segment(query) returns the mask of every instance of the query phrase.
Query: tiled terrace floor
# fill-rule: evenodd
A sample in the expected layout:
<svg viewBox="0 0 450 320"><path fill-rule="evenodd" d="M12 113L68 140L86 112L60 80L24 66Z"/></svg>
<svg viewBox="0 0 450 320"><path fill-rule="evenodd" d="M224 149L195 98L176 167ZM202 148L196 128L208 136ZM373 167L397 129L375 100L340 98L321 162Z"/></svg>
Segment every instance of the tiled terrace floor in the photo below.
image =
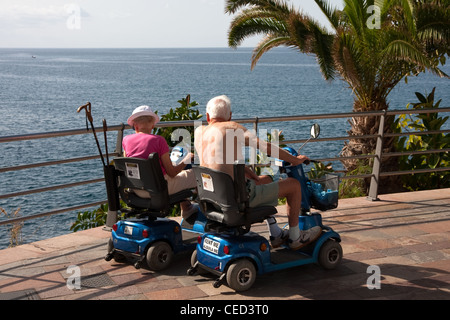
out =
<svg viewBox="0 0 450 320"><path fill-rule="evenodd" d="M185 275L190 259L190 253L178 255L168 271L157 273L144 269L137 270L131 265L104 260L109 233L98 228L65 235L0 251L0 299L79 299L83 300L112 299L155 300L159 299L180 300L193 299L206 300L215 299L238 300L267 299L450 299L450 188L430 191L381 195L380 201L372 202L362 198L340 200L339 208L323 213L323 221L341 234L344 257L341 265L335 270L327 271L316 265L302 266L274 273L259 276L250 290L239 294L224 285L217 289L213 287L211 277ZM372 274L366 271L371 264L379 266L381 273L381 288L370 290L367 286L368 279ZM81 273L82 285L81 290L71 289L67 286L67 280L72 274L68 268L73 265L79 266ZM278 222L285 225L284 207L279 207ZM265 224L252 229L266 231Z"/></svg>

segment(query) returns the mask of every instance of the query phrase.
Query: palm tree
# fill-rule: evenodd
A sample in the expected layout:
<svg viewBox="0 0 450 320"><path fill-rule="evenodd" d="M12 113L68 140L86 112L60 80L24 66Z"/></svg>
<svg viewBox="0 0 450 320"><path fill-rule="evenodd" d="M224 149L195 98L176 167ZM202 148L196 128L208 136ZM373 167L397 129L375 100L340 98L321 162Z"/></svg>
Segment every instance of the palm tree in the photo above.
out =
<svg viewBox="0 0 450 320"><path fill-rule="evenodd" d="M332 80L338 77L348 83L354 94L353 112L364 111L385 110L389 107L387 98L392 89L402 80L427 70L441 77L449 77L437 67L445 62L445 56L449 54L450 7L449 0L344 0L344 7L342 11L332 7L327 0L314 0L330 23L332 30L323 27L313 18L300 12L283 0L226 0L226 13L236 14L231 23L228 36L229 46L234 48L240 45L244 39L262 33L263 38L253 50L251 69L253 69L263 54L274 47L285 46L296 49L301 52L315 55L323 77L327 80ZM351 127L349 135L367 135L376 133L379 117L355 117L350 121ZM376 143L370 139L362 140L352 139L342 149L342 157L373 153ZM354 160L342 161L349 172L357 167L358 162ZM386 125L387 131L391 127ZM389 142L384 145L390 147Z"/></svg>

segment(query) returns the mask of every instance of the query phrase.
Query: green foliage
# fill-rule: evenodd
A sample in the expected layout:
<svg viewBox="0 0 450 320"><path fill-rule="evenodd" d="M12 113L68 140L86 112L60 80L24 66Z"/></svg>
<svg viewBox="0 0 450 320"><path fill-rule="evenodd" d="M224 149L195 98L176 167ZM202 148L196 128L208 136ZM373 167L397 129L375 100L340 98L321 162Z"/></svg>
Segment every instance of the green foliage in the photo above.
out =
<svg viewBox="0 0 450 320"><path fill-rule="evenodd" d="M106 223L108 208L108 204L101 204L100 207L92 211L77 212L77 218L70 228L71 231L75 232L81 230L85 230L105 225ZM128 209L127 205L120 199L120 205L121 209ZM120 220L123 217L119 213L118 219Z"/></svg>
<svg viewBox="0 0 450 320"><path fill-rule="evenodd" d="M440 150L450 148L450 134L428 134L403 136L396 141L396 149L401 152L409 152L433 150ZM436 131L441 130L449 117L442 117L437 113L424 113L413 116L409 115L401 115L394 123L394 130L397 132L417 132ZM433 169L443 167L450 167L450 156L449 152L434 153L407 155L401 156L399 160L400 170ZM410 190L430 189L450 187L450 171L444 171L442 172L427 173L408 175L403 176L404 187ZM427 97L418 92L415 93L419 102L407 104L407 109L413 108L414 110L435 109L439 107L441 100L435 102L435 87Z"/></svg>
<svg viewBox="0 0 450 320"><path fill-rule="evenodd" d="M334 172L334 170L331 163L323 164L325 163L319 162L313 162L314 167L308 172L308 178L312 180L321 178L326 175L325 174Z"/></svg>
<svg viewBox="0 0 450 320"><path fill-rule="evenodd" d="M269 143L274 143L280 148L286 147L286 144L281 143L285 140L284 135L281 131L275 130L277 131L268 132L265 140ZM259 150L258 151L256 155L256 163L259 164L266 164L270 163L271 159L268 155ZM269 167L265 166L263 167L257 166L255 169L255 173L258 175L274 175L273 169ZM273 138L272 133L277 135L279 137L274 137Z"/></svg>
<svg viewBox="0 0 450 320"><path fill-rule="evenodd" d="M161 116L160 119L162 121L178 121L195 120L199 120L203 116L198 112L200 110L193 108L199 104L196 101L190 102L190 95L187 95L186 98L179 100L180 106L175 109L171 108L168 113ZM194 137L194 126L189 126L187 127L165 127L155 128L153 133L161 136L165 138L169 146L173 147L181 141L172 141L172 133L178 128L183 128L187 130L190 134L191 141L182 141L191 147L193 145Z"/></svg>
<svg viewBox="0 0 450 320"><path fill-rule="evenodd" d="M339 193L339 198L345 198L362 197L367 195L367 186L364 179L356 178L352 179L343 179L340 184ZM346 173L347 176L356 175L368 174L372 172L372 167L366 159L360 159L356 162L358 163L355 169Z"/></svg>
<svg viewBox="0 0 450 320"><path fill-rule="evenodd" d="M69 229L75 232L80 230L84 230L100 226L105 225L108 209L108 204L102 204L99 208L92 211L78 212L76 221L72 225Z"/></svg>
<svg viewBox="0 0 450 320"><path fill-rule="evenodd" d="M15 222L7 225L7 229L10 235L10 240L9 247L14 247L22 244L23 242L23 238L22 229L24 224L23 220L19 222ZM21 208L17 208L16 210L9 213L4 209L0 207L0 216L3 214L7 219L11 219L18 218L21 216L20 212Z"/></svg>
<svg viewBox="0 0 450 320"><path fill-rule="evenodd" d="M345 0L342 10L334 5L334 1L318 0L314 1L328 21L332 30L323 26L317 19L296 8L288 0L225 0L225 12L234 15L229 27L228 40L229 46L234 48L241 45L245 39L256 36L261 36L261 40L253 50L251 68L253 69L263 54L276 47L285 46L315 56L321 73L326 80L341 79L348 83L355 97L353 108L354 112L380 110L386 110L389 106L388 97L393 88L401 81L426 71L442 77L449 77L438 67L444 64L449 53L450 31L448 1L434 0L409 1L389 0ZM344 147L341 153L344 158L362 154L360 150L366 150L368 154L375 150L374 140L350 140ZM377 123L362 117L354 117L351 122L349 136L370 135ZM350 171L355 169L356 161L346 159L343 164ZM386 150L391 151L392 145L385 143ZM379 10L374 11L374 4Z"/></svg>

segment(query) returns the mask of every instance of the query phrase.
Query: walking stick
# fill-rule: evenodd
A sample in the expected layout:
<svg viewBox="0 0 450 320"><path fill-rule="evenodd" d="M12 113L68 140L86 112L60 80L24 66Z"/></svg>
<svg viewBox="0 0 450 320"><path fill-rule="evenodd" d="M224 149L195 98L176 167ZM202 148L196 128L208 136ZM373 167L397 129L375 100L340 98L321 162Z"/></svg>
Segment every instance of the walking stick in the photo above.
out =
<svg viewBox="0 0 450 320"><path fill-rule="evenodd" d="M106 221L106 227L110 228L117 222L118 218L117 214L120 207L119 194L116 182L117 177L116 172L114 166L109 164L109 159L107 141L107 133L106 135L107 128L106 121L107 120L103 119L103 127L105 143L106 163L96 134L95 128L93 124L93 120L91 112L91 103L89 102L84 105L80 106L77 110L78 114L81 110L85 109L86 113L86 126L88 130L88 121L89 121L95 138L96 144L100 154L103 165L105 182L108 201L108 209Z"/></svg>
<svg viewBox="0 0 450 320"><path fill-rule="evenodd" d="M95 129L93 124L93 120L91 112L91 104L92 103L88 102L86 104L81 106L77 109L77 113L78 113L83 109L85 109L86 113L86 126L88 130L87 121L89 121L92 130L94 135L98 150L100 154L102 162L104 167L106 166L101 148L99 144Z"/></svg>

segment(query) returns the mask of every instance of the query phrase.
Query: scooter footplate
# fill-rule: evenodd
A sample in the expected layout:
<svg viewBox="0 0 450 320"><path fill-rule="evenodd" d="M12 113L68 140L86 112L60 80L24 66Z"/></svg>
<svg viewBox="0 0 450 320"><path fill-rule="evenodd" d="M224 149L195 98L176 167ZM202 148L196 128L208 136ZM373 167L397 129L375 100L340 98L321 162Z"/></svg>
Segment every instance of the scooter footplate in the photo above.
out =
<svg viewBox="0 0 450 320"><path fill-rule="evenodd" d="M290 262L301 259L308 259L312 258L308 255L300 251L296 251L289 249L285 247L279 247L281 248L271 249L271 263L276 264L282 264Z"/></svg>
<svg viewBox="0 0 450 320"><path fill-rule="evenodd" d="M192 244L196 244L197 243L197 239L199 235L198 233L190 232L191 231L182 230L182 235L183 243L186 245Z"/></svg>

